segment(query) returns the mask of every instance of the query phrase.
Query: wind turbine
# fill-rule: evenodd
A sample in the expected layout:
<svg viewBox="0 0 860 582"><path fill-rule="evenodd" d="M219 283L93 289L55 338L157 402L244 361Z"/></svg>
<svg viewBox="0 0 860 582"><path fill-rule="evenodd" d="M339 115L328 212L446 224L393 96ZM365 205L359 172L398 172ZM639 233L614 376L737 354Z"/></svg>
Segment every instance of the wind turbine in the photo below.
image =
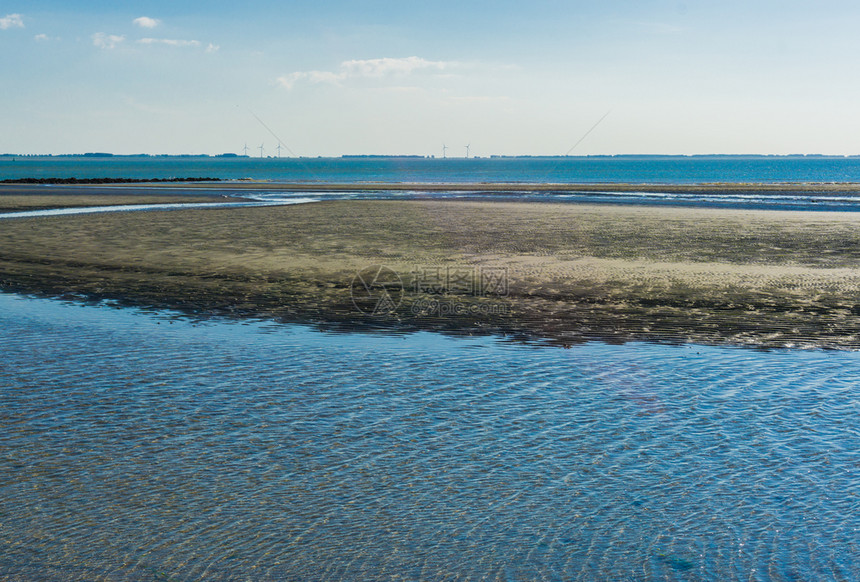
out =
<svg viewBox="0 0 860 582"><path fill-rule="evenodd" d="M260 150L260 157L263 158L263 154L264 146L265 145L261 144L258 149Z"/></svg>
<svg viewBox="0 0 860 582"><path fill-rule="evenodd" d="M442 148L443 154L443 159L447 157L446 154L448 147L447 145L443 144Z"/></svg>
<svg viewBox="0 0 860 582"><path fill-rule="evenodd" d="M280 142L279 144L278 142L277 149L277 157L280 158L281 146Z"/></svg>
<svg viewBox="0 0 860 582"><path fill-rule="evenodd" d="M470 148L470 144L469 144L465 146L466 152L466 158L469 158Z"/></svg>
<svg viewBox="0 0 860 582"><path fill-rule="evenodd" d="M244 154L247 158L248 153L248 149L247 142L246 142L243 149Z"/></svg>

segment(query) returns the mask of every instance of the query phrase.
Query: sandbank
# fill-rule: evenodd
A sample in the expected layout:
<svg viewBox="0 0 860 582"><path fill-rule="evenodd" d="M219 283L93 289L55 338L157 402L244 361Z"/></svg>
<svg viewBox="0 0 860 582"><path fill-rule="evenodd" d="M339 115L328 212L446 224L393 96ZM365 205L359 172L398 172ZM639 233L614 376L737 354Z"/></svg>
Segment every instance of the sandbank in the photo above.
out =
<svg viewBox="0 0 860 582"><path fill-rule="evenodd" d="M490 333L566 346L589 340L685 342L776 347L812 347L857 349L860 343L860 213L771 211L484 201L403 200L343 200L284 207L189 210L18 219L4 223L0 235L0 289L93 300L112 299L128 304L179 310L201 316L258 317L313 324L328 329L432 330L460 334ZM388 278L363 296L355 275L382 264ZM488 273L490 286L477 284ZM391 301L377 302L387 292Z"/></svg>

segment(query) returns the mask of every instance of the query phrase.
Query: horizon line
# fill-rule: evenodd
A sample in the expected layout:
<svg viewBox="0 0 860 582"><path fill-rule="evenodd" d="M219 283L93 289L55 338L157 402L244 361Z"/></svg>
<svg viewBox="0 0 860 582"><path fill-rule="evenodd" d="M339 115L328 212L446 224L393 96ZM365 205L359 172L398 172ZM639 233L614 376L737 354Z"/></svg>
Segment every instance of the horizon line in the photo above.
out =
<svg viewBox="0 0 860 582"><path fill-rule="evenodd" d="M257 156L228 152L216 154L198 153L159 153L155 154L143 153L126 154L107 152L86 152L82 153L0 153L0 158L55 158L70 157L93 158L130 157L153 158L232 158L255 159L331 159L354 158L405 158L451 160L514 158L612 158L635 157L639 158L656 157L688 158L703 157L750 157L773 158L860 158L860 153L846 154L800 153L781 154L763 153L695 153L691 154L637 153L596 154L491 154L480 156L461 156L443 157L432 154L341 154L337 155Z"/></svg>

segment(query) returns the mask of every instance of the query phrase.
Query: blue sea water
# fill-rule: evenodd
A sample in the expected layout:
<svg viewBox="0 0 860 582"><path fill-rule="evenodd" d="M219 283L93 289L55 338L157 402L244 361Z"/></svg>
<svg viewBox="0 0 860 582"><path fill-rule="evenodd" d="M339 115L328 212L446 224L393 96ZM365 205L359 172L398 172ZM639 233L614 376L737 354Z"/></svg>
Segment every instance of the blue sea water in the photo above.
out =
<svg viewBox="0 0 860 582"><path fill-rule="evenodd" d="M860 211L860 196L850 193L831 194L790 192L736 193L617 192L611 186L619 183L668 184L749 183L860 183L860 158L849 157L677 156L632 156L610 157L444 159L419 158L288 158L146 157L31 157L17 158L0 156L0 179L41 178L216 178L229 181L249 178L260 181L255 191L231 189L230 182L214 184L211 193L250 197L266 203L307 201L308 193L267 189L268 182L349 183L480 183L484 182L577 184L582 183L605 183L604 192L521 192L491 193L451 191L427 192L366 191L357 193L319 192L313 194L313 199L398 198L485 198L550 202L682 206L753 209L832 211ZM173 188L181 192L183 184L174 184ZM59 193L64 186L54 186Z"/></svg>
<svg viewBox="0 0 860 582"><path fill-rule="evenodd" d="M860 580L860 467L857 463L860 359L857 353L771 351L691 346L586 344L568 350L517 345L490 338L462 339L424 333L404 336L324 333L301 327L262 322L192 321L167 314L70 304L4 294L0 302L0 580L478 580Z"/></svg>
<svg viewBox="0 0 860 582"><path fill-rule="evenodd" d="M647 156L536 158L274 158L166 157L0 157L0 180L31 177L132 178L207 177L225 179L249 178L274 181L369 182L431 182L616 183L683 184L721 182L860 182L860 157L676 156Z"/></svg>

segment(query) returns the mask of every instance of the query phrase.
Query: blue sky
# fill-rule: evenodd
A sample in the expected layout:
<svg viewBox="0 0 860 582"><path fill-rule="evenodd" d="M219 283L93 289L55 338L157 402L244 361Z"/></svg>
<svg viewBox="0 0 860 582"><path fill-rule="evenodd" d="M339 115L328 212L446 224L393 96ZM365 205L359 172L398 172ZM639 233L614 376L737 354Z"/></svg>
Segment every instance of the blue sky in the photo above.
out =
<svg viewBox="0 0 860 582"><path fill-rule="evenodd" d="M51 154L106 150L118 153L238 153L244 144L274 155L276 141L255 114L297 155L398 154L440 155L444 143L450 155L463 155L469 143L473 155L565 154L605 113L610 112L572 154L814 153L860 154L860 82L856 62L860 49L860 6L847 2L740 2L644 1L420 2L224 2L66 2L62 1L0 2L0 48L2 52L0 152Z"/></svg>

